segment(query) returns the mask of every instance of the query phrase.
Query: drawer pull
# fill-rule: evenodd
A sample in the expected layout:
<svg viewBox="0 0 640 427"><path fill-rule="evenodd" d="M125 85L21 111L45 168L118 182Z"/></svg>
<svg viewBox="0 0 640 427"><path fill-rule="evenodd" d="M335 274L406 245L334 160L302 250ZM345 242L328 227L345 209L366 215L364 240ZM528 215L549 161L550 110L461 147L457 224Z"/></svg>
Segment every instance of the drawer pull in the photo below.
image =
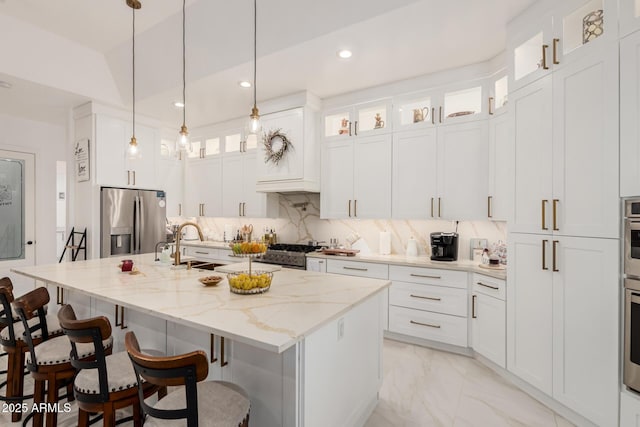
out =
<svg viewBox="0 0 640 427"><path fill-rule="evenodd" d="M478 285L495 290L499 290L499 287L488 285L481 282L477 282L477 286Z"/></svg>
<svg viewBox="0 0 640 427"><path fill-rule="evenodd" d="M218 359L215 356L215 347L214 349L215 336L214 334L210 334L210 362L211 364L215 363Z"/></svg>
<svg viewBox="0 0 640 427"><path fill-rule="evenodd" d="M197 254L209 255L209 252L197 251L194 252Z"/></svg>
<svg viewBox="0 0 640 427"><path fill-rule="evenodd" d="M429 327L434 328L441 328L441 326L440 325L436 325L425 323L418 322L411 320L410 319L410 323L413 324Z"/></svg>
<svg viewBox="0 0 640 427"><path fill-rule="evenodd" d="M430 297L415 295L414 294L410 294L411 297L416 298L431 300L436 301L441 301L441 298L437 297Z"/></svg>
<svg viewBox="0 0 640 427"><path fill-rule="evenodd" d="M434 279L441 279L441 276L424 275L411 273L410 276L413 277L427 278Z"/></svg>
<svg viewBox="0 0 640 427"><path fill-rule="evenodd" d="M351 267L343 266L343 269L349 270L362 271L368 271L368 269L367 268L363 268Z"/></svg>

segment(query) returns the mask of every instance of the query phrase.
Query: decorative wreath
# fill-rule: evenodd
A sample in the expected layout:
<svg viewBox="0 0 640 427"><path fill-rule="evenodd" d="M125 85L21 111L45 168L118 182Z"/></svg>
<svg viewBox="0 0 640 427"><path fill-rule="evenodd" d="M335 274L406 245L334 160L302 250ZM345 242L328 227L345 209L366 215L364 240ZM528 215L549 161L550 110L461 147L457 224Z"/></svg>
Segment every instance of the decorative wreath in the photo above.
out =
<svg viewBox="0 0 640 427"><path fill-rule="evenodd" d="M293 146L291 142L283 132L279 129L275 129L266 134L263 139L263 143L265 150L265 163L270 161L277 165L289 149L293 149Z"/></svg>

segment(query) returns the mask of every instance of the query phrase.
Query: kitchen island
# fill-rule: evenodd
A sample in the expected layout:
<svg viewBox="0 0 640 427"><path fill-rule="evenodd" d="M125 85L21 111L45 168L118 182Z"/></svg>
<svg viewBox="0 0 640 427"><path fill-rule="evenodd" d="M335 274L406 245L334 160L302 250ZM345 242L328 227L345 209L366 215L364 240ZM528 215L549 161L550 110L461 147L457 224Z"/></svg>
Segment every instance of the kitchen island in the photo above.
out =
<svg viewBox="0 0 640 427"><path fill-rule="evenodd" d="M229 292L227 280L214 287L204 287L197 278L212 275L210 271L188 270L154 262L152 255L131 256L138 274L123 273L118 269L119 259L111 258L13 269L13 271L80 297L73 299L74 307L85 300L85 313L96 315L115 313L114 327L126 321L122 310L143 315L155 320L146 328L137 329L134 321L128 325L129 330L134 330L144 344L144 332L149 328L156 337L165 333L165 350L170 354L185 352L197 347L208 350L212 367L210 377L233 381L246 389L251 399L251 421L253 425L268 426L362 425L377 402L377 393L382 381L382 291L390 285L389 281L333 275L286 269L275 272L270 291L260 295L237 295ZM218 357L214 357L214 335L227 339L227 352L218 346ZM116 307L114 312L103 307L112 304Z"/></svg>

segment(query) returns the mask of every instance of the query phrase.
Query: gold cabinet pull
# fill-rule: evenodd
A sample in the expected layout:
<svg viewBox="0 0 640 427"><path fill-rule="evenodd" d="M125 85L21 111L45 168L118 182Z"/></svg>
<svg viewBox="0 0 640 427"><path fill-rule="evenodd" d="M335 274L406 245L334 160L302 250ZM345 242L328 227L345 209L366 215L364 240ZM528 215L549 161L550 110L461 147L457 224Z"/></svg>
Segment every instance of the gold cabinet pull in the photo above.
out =
<svg viewBox="0 0 640 427"><path fill-rule="evenodd" d="M552 270L553 272L557 272L561 271L557 268L557 244L560 242L557 240L553 240L552 251Z"/></svg>
<svg viewBox="0 0 640 427"><path fill-rule="evenodd" d="M224 337L220 337L220 363L221 367L228 365L228 361L225 360L225 339Z"/></svg>
<svg viewBox="0 0 640 427"><path fill-rule="evenodd" d="M218 360L215 356L215 347L214 349L215 336L214 334L210 334L210 363L214 363Z"/></svg>
<svg viewBox="0 0 640 427"><path fill-rule="evenodd" d="M441 105L439 108L439 122L442 123L443 121L443 108Z"/></svg>
<svg viewBox="0 0 640 427"><path fill-rule="evenodd" d="M122 329L126 329L129 327L124 325L124 308L123 306L115 305L115 326L119 326L121 330ZM118 320L118 319L118 314L120 318L120 320Z"/></svg>
<svg viewBox="0 0 640 427"><path fill-rule="evenodd" d="M489 288L493 290L499 290L499 287L494 286L485 284L481 282L476 282L476 284L484 287Z"/></svg>
<svg viewBox="0 0 640 427"><path fill-rule="evenodd" d="M354 217L357 217L357 199L355 199L354 202Z"/></svg>
<svg viewBox="0 0 640 427"><path fill-rule="evenodd" d="M492 218L492 197L494 196L488 196L487 199L487 214L488 218Z"/></svg>
<svg viewBox="0 0 640 427"><path fill-rule="evenodd" d="M410 323L413 324L429 327L433 328L437 328L438 329L442 327L440 325L436 325L432 324L419 322L411 320L410 319Z"/></svg>
<svg viewBox="0 0 640 427"><path fill-rule="evenodd" d="M415 277L425 278L434 279L441 279L441 276L425 275L418 274L412 273L411 272L410 276Z"/></svg>
<svg viewBox="0 0 640 427"><path fill-rule="evenodd" d="M368 271L368 269L367 268L363 268L353 267L343 266L343 269L347 270L364 271Z"/></svg>
<svg viewBox="0 0 640 427"><path fill-rule="evenodd" d="M128 170L127 173L127 185L130 185L130 179L131 181L130 175L131 177L131 171Z"/></svg>
<svg viewBox="0 0 640 427"><path fill-rule="evenodd" d="M57 304L60 305L64 305L64 289L60 288L61 287L56 287L57 294L56 299Z"/></svg>
<svg viewBox="0 0 640 427"><path fill-rule="evenodd" d="M410 294L410 297L422 299L437 301L441 301L441 298L437 297L432 297L422 296L418 295Z"/></svg>
<svg viewBox="0 0 640 427"><path fill-rule="evenodd" d="M494 111L493 111L492 107L494 99L494 97L489 97L488 102L488 111L489 115L494 115Z"/></svg>
<svg viewBox="0 0 640 427"><path fill-rule="evenodd" d="M541 226L542 230L548 230L548 228L546 225L546 205L548 202L548 200L543 200L545 199L542 200L541 209L542 214L541 221Z"/></svg>
<svg viewBox="0 0 640 427"><path fill-rule="evenodd" d="M543 44L542 47L542 67L544 70L548 70L549 68L547 64L547 49L549 46L550 45Z"/></svg>
<svg viewBox="0 0 640 427"><path fill-rule="evenodd" d="M237 215L242 216L241 211L241 203L239 203L238 205L239 211L238 209L239 214Z"/></svg>
<svg viewBox="0 0 640 427"><path fill-rule="evenodd" d="M476 311L476 303L477 295L472 295L472 318L477 318Z"/></svg>
<svg viewBox="0 0 640 427"><path fill-rule="evenodd" d="M434 199L435 198L431 197L431 216L433 219L434 215Z"/></svg>
<svg viewBox="0 0 640 427"><path fill-rule="evenodd" d="M548 268L546 265L546 246L548 242L548 240L544 239L546 240L542 240L542 270L548 270Z"/></svg>
<svg viewBox="0 0 640 427"><path fill-rule="evenodd" d="M178 205L178 212L179 216L182 216L182 205L180 202Z"/></svg>
<svg viewBox="0 0 640 427"><path fill-rule="evenodd" d="M438 197L438 217L441 217L441 199L442 198Z"/></svg>
<svg viewBox="0 0 640 427"><path fill-rule="evenodd" d="M134 169L133 174L133 184L135 187L136 183L136 172Z"/></svg>
<svg viewBox="0 0 640 427"><path fill-rule="evenodd" d="M351 136L352 136L352 123L353 122L349 121L349 125L348 129L349 129L348 135Z"/></svg>
<svg viewBox="0 0 640 427"><path fill-rule="evenodd" d="M351 217L351 200L349 200L348 203L348 216Z"/></svg>
<svg viewBox="0 0 640 427"><path fill-rule="evenodd" d="M354 124L354 135L357 136L358 134L358 121L356 120Z"/></svg>
<svg viewBox="0 0 640 427"><path fill-rule="evenodd" d="M561 41L557 38L554 38L553 41L553 64L560 64L560 63L557 58L558 46L559 41Z"/></svg>
<svg viewBox="0 0 640 427"><path fill-rule="evenodd" d="M431 111L432 123L433 124L435 125L435 107L432 107Z"/></svg>
<svg viewBox="0 0 640 427"><path fill-rule="evenodd" d="M559 199L553 199L552 202L553 230L555 231L559 231L559 229L557 226L557 206L559 202Z"/></svg>

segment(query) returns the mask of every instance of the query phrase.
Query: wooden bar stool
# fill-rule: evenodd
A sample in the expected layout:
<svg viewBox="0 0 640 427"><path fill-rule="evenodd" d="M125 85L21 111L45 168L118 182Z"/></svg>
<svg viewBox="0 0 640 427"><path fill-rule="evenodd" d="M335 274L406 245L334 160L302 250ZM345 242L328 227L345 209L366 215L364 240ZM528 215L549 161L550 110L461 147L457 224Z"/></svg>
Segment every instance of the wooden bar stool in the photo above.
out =
<svg viewBox="0 0 640 427"><path fill-rule="evenodd" d="M29 349L29 354L26 360L27 367L34 379L34 404L39 405L45 402L45 391L47 405L58 403L60 399L59 388L67 386L71 384L76 372L71 363L71 358L70 354L72 349L69 339L65 336L50 337L46 326L44 306L49 302L49 294L45 288L38 288L14 300L12 306L20 317L26 333L24 337ZM77 355L79 359L87 359L96 357L93 343L77 344ZM55 427L57 423L57 411L46 411L46 427ZM34 427L41 427L43 423L43 412L37 411L32 413ZM105 354L111 354L113 339L109 338L101 343ZM41 321L35 326L31 326L30 321L37 316ZM42 342L36 346L35 336L41 336ZM74 397L67 394L68 401Z"/></svg>
<svg viewBox="0 0 640 427"><path fill-rule="evenodd" d="M157 357L142 353L134 332L128 332L125 337L125 345L135 371L139 388L144 381L161 386L180 386L177 390L172 392L152 406L147 404L140 389L139 393L143 412L148 416L144 424L147 427L185 425L174 420L185 419L187 427L248 427L249 421L250 401L245 391L237 385L221 381L202 381L208 376L208 363L206 355L203 351L196 351L181 355L166 357Z"/></svg>
<svg viewBox="0 0 640 427"><path fill-rule="evenodd" d="M19 403L34 396L24 395L25 353L29 350L24 337L24 327L19 317L12 309L11 304L14 300L13 285L9 277L5 277L0 280L0 344L8 355L7 364L7 375L5 393L0 399L8 402ZM46 315L45 320L47 333L50 337L62 335L62 330L55 315ZM33 334L34 346L42 342L42 328ZM20 421L22 412L12 412L12 422ZM36 326L40 320L39 316L29 320L29 326Z"/></svg>
<svg viewBox="0 0 640 427"><path fill-rule="evenodd" d="M65 305L58 311L58 316L61 326L71 342L71 364L79 371L74 380L74 394L79 407L78 420L78 427L85 427L89 425L89 413L103 413L103 426L108 427L116 426L115 411L129 406L133 406L133 416L118 420L118 423L133 420L135 427L142 427L142 421L136 376L126 351L120 352L106 356L100 344L111 337L112 331L109 320L103 316L78 321L71 305ZM91 360L81 360L78 356L78 347L91 342L96 349L95 359ZM149 383L143 383L142 395L146 398L158 391L160 397L166 395L166 387L159 387Z"/></svg>

